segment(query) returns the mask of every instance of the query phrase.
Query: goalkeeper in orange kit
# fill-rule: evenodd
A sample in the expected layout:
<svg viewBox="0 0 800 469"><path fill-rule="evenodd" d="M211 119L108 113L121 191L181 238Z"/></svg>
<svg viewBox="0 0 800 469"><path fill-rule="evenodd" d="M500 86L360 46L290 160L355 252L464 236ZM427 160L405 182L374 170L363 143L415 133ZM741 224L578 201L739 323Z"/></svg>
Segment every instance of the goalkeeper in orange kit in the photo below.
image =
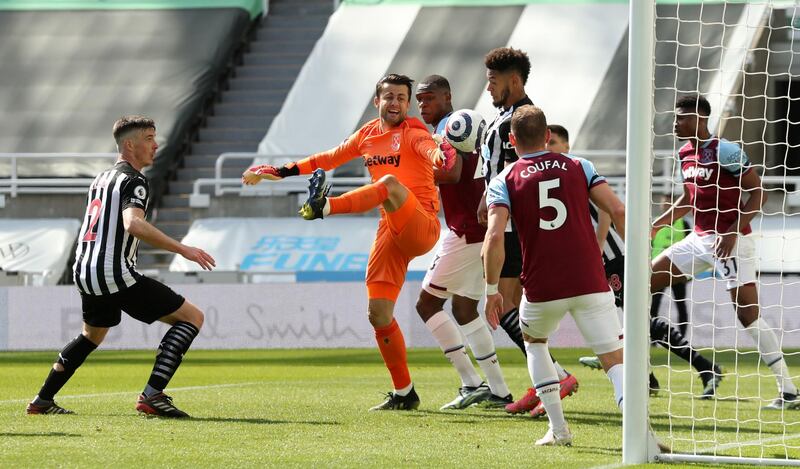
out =
<svg viewBox="0 0 800 469"><path fill-rule="evenodd" d="M403 75L391 74L380 79L376 85L374 102L380 117L369 121L336 148L278 168L266 165L249 168L243 175L243 183L253 186L263 179L274 180L302 174L311 174L308 199L299 212L304 218L310 220L330 215L364 212L380 206L381 215L376 236L370 251L366 277L369 316L382 357L391 375L394 388L383 402L369 410L411 410L419 407L419 398L414 390L407 364L406 351L403 335L393 315L394 305L404 282L409 262L415 257L427 253L437 242L440 232L440 224L438 219L439 199L434 180L434 166L447 170L455 163L455 150L446 142L434 139L421 121L407 117L413 80ZM337 197L327 197L329 187L325 183L325 170L332 169L361 156L371 175L372 183Z"/></svg>

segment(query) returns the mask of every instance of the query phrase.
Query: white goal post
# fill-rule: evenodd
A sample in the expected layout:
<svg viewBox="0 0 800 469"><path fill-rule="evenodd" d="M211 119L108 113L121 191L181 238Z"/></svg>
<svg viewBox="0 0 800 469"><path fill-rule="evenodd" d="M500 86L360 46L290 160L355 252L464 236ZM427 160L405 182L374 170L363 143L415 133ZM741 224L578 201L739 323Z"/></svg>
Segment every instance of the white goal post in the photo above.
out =
<svg viewBox="0 0 800 469"><path fill-rule="evenodd" d="M629 0L627 116L625 290L624 341L623 464L640 464L650 461L800 466L800 400L794 383L800 384L800 314L800 246L800 3L778 0ZM758 319L736 314L754 305L742 305L734 287L722 280L723 273L692 268L690 285L686 289L687 320L673 322L673 293L660 293L662 317L671 326L684 328L687 342L722 370L718 389L708 400L691 364L663 353L651 359L650 317L651 221L662 212L655 200L664 195L668 205L683 192L682 167L677 155L684 142L674 138L672 125L679 97L698 94L708 99L711 111L707 122L714 146L725 140L740 165L748 164L761 179L761 186L770 201L751 222L756 248L754 255L740 253L738 240L732 257L755 265L755 282L735 279L739 286L756 285ZM651 398L646 379L651 370L662 381L657 398ZM661 454L649 438L651 426L657 437L674 451ZM739 179L739 191L745 170L729 172ZM728 164L721 162L717 167L719 181ZM748 198L744 190L739 195L740 207ZM697 168L684 168L689 179ZM672 166L672 173L653 174ZM721 207L712 210L720 220ZM653 193L668 187L666 195Z"/></svg>

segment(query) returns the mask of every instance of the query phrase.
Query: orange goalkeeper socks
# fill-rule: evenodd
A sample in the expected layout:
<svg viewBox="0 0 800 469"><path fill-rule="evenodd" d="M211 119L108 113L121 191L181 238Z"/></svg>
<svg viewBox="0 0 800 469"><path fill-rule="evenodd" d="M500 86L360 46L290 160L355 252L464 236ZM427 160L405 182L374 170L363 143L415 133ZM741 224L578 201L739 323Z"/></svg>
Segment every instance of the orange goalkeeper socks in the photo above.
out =
<svg viewBox="0 0 800 469"><path fill-rule="evenodd" d="M389 326L375 328L375 336L382 356L386 366L390 372L395 390L402 390L410 386L411 382L410 374L407 363L406 348L403 335L396 320L394 318Z"/></svg>
<svg viewBox="0 0 800 469"><path fill-rule="evenodd" d="M337 197L329 197L328 202L330 209L330 214L355 213L365 212L378 206L388 199L388 190L384 184L378 181L349 192Z"/></svg>

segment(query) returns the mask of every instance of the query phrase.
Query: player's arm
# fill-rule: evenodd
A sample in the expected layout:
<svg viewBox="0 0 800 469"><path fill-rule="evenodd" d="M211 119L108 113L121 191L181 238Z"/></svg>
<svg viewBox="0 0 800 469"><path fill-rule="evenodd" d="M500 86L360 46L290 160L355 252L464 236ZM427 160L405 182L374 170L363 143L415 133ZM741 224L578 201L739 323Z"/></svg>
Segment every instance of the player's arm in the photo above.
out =
<svg viewBox="0 0 800 469"><path fill-rule="evenodd" d="M488 220L488 227L484 242L483 253L484 268L486 283L486 295L485 314L487 322L495 330L499 323L499 317L502 312L503 299L498 290L501 271L505 256L505 229L509 216L508 208L497 204L489 209Z"/></svg>
<svg viewBox="0 0 800 469"><path fill-rule="evenodd" d="M609 215L610 220L604 232L607 234L610 221L613 221L619 235L624 241L625 235L625 206L608 184L604 180L590 188L589 194L590 198L601 211L600 214L604 212ZM598 227L598 241L599 239L599 225ZM603 236L603 243L606 237Z"/></svg>
<svg viewBox="0 0 800 469"><path fill-rule="evenodd" d="M447 170L440 168L435 168L434 173L435 182L438 184L454 184L460 182L464 155L463 157L462 153L457 151L456 154L455 161L451 169Z"/></svg>
<svg viewBox="0 0 800 469"><path fill-rule="evenodd" d="M729 257L735 246L737 237L742 231L762 209L767 200L767 195L761 184L761 179L753 168L751 168L741 175L740 182L742 191L749 194L748 199L741 211L737 220L728 228L727 232L720 234L716 241L715 251L718 257L723 258Z"/></svg>
<svg viewBox="0 0 800 469"><path fill-rule="evenodd" d="M260 165L249 168L242 174L242 182L246 185L256 185L263 179L272 180L280 180L287 177L305 174L310 174L316 169L320 168L326 171L342 165L354 158L361 156L359 148L359 134L357 133L350 137L337 147L327 151L315 154L301 160L289 163L281 167L277 167L270 165Z"/></svg>
<svg viewBox="0 0 800 469"><path fill-rule="evenodd" d="M597 241L601 251L603 250L611 224L611 216L606 212L602 210L598 210L598 221L597 225L596 234Z"/></svg>
<svg viewBox="0 0 800 469"><path fill-rule="evenodd" d="M495 330L499 323L499 318L503 308L503 298L498 289L501 272L505 257L505 228L508 222L511 203L505 180L504 174L495 178L488 187L486 196L489 208L488 219L488 226L482 250L486 285L486 293L485 314L487 322Z"/></svg>
<svg viewBox="0 0 800 469"><path fill-rule="evenodd" d="M677 220L683 217L692 210L692 193L688 183L685 183L683 193L673 204L670 208L654 221L651 230L651 239L653 239L660 228L667 226L670 226Z"/></svg>
<svg viewBox="0 0 800 469"><path fill-rule="evenodd" d="M429 160L436 168L448 171L455 165L457 153L455 149L440 135L431 135L425 131L420 129L416 129L408 132L413 149L415 153Z"/></svg>
<svg viewBox="0 0 800 469"><path fill-rule="evenodd" d="M140 240L154 247L176 253L191 261L195 262L200 265L204 270L211 270L215 265L215 260L207 253L201 249L185 245L171 238L145 220L145 212L141 208L133 207L128 207L123 210L123 225L125 230L130 234Z"/></svg>

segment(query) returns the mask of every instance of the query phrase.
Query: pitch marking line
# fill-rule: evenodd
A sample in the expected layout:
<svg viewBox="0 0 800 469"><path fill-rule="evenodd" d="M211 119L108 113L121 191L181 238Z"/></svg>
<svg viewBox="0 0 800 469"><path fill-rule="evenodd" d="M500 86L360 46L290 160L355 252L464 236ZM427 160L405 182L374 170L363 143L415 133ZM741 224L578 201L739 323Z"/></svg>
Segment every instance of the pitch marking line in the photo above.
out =
<svg viewBox="0 0 800 469"><path fill-rule="evenodd" d="M210 385L198 386L192 386L169 388L170 393L174 392L200 390L222 388L231 388L252 386L254 385L263 384L263 382L246 382L244 383L234 383ZM139 391L127 391L123 392L116 392L70 395L57 396L57 400L77 399L118 396L137 394ZM26 403L30 401L30 399L13 399L11 400L0 400L0 404L9 404Z"/></svg>

